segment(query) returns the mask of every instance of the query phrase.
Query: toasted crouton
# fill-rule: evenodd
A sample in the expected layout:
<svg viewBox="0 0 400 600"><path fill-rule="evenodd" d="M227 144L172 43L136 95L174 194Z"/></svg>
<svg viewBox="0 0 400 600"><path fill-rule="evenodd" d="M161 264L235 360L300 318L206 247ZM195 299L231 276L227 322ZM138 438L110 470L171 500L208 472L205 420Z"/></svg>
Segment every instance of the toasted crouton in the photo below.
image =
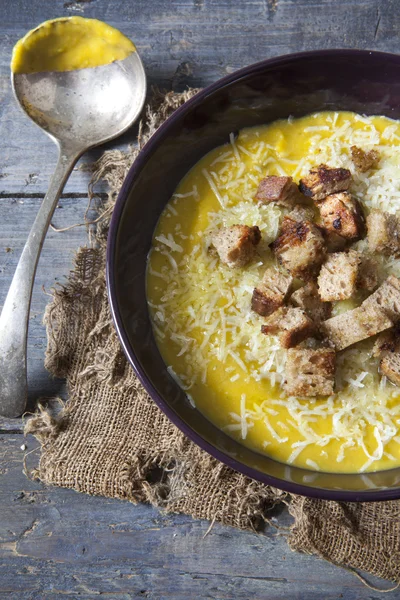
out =
<svg viewBox="0 0 400 600"><path fill-rule="evenodd" d="M400 386L400 352L395 352L393 353L387 353L382 359L380 363L380 370L381 374L387 377L391 382L397 386Z"/></svg>
<svg viewBox="0 0 400 600"><path fill-rule="evenodd" d="M334 385L336 358L335 350L324 348L322 349L292 349L288 351L286 366L286 378L283 386L286 393L291 396L303 396L307 397L331 395L334 391Z"/></svg>
<svg viewBox="0 0 400 600"><path fill-rule="evenodd" d="M379 368L381 374L385 376L393 383L398 386L400 386L400 338L399 325L397 324L394 328L379 335L373 347L372 355L380 359Z"/></svg>
<svg viewBox="0 0 400 600"><path fill-rule="evenodd" d="M369 310L375 308L381 310L384 314L390 318L393 324L397 324L400 320L400 279L392 275L390 275L375 292L365 299L361 306Z"/></svg>
<svg viewBox="0 0 400 600"><path fill-rule="evenodd" d="M326 248L324 238L320 228L310 221L296 221L286 216L283 220L279 237L270 245L278 260L293 276L307 281L316 276L326 253Z"/></svg>
<svg viewBox="0 0 400 600"><path fill-rule="evenodd" d="M372 355L376 358L383 358L386 354L395 352L400 350L400 343L399 332L394 328L384 332L379 335L375 341L372 351Z"/></svg>
<svg viewBox="0 0 400 600"><path fill-rule="evenodd" d="M321 329L338 351L341 350L355 343L368 338L390 328L400 320L400 280L391 275L382 285L357 308L338 315L329 319L322 324Z"/></svg>
<svg viewBox="0 0 400 600"><path fill-rule="evenodd" d="M293 181L292 177L280 176L268 176L260 181L258 189L255 198L257 200L262 204L276 203L277 204L289 208L293 207L297 203L301 202L306 199L300 192L297 185Z"/></svg>
<svg viewBox="0 0 400 600"><path fill-rule="evenodd" d="M292 210L288 213L288 217L296 221L313 221L315 218L315 214L313 206L299 205L295 205Z"/></svg>
<svg viewBox="0 0 400 600"><path fill-rule="evenodd" d="M360 203L347 192L342 192L329 195L322 201L318 205L320 212L323 226L330 232L334 232L347 239L355 240L363 236L365 229L365 220Z"/></svg>
<svg viewBox="0 0 400 600"><path fill-rule="evenodd" d="M329 231L323 227L324 238L325 236L325 241L328 253L343 251L346 247L348 243L349 243L347 239L341 236L333 231Z"/></svg>
<svg viewBox="0 0 400 600"><path fill-rule="evenodd" d="M304 310L316 324L326 320L331 316L332 310L332 304L329 302L324 302L320 299L317 286L313 283L309 283L304 286L292 294L290 298L290 302L291 304Z"/></svg>
<svg viewBox="0 0 400 600"><path fill-rule="evenodd" d="M279 272L273 268L268 268L265 272L261 282L253 291L251 306L252 310L263 316L267 316L271 314L283 304L292 283L292 277Z"/></svg>
<svg viewBox="0 0 400 600"><path fill-rule="evenodd" d="M221 261L231 267L241 267L247 264L254 256L257 244L261 241L261 234L258 226L250 227L246 225L235 225L223 228L213 236L212 243L219 255Z"/></svg>
<svg viewBox="0 0 400 600"><path fill-rule="evenodd" d="M267 334L279 335L279 340L282 347L286 348L290 348L298 344L308 337L312 336L316 330L315 324L301 308L294 308L282 307L266 319L265 323L261 328L262 333Z"/></svg>
<svg viewBox="0 0 400 600"><path fill-rule="evenodd" d="M347 253L341 253L343 256L347 256L347 260L352 264L357 266L357 274L356 287L363 290L372 291L378 286L378 266L376 260L368 254L365 254L361 252L350 249Z"/></svg>
<svg viewBox="0 0 400 600"><path fill-rule="evenodd" d="M357 169L358 170L363 173L373 168L377 168L380 160L380 154L378 150L373 149L369 151L365 151L357 146L353 146L349 149L351 150L352 160Z"/></svg>
<svg viewBox="0 0 400 600"><path fill-rule="evenodd" d="M331 318L324 322L321 327L321 332L325 334L337 351L341 350L371 336L392 326L392 321L382 313L378 312L372 318L376 317L374 324L368 322L365 318L365 312L359 307Z"/></svg>
<svg viewBox="0 0 400 600"><path fill-rule="evenodd" d="M344 251L338 253L328 254L325 261L322 266L318 278L319 295L322 301L327 302L344 300L352 297L356 291L359 268L359 262L358 253L354 252L345 253Z"/></svg>
<svg viewBox="0 0 400 600"><path fill-rule="evenodd" d="M306 196L310 196L314 201L318 202L322 200L327 196L339 192L344 191L349 189L351 181L351 174L348 169L340 168L331 168L323 164L312 168L308 176L304 177L300 180L299 187L300 191Z"/></svg>
<svg viewBox="0 0 400 600"><path fill-rule="evenodd" d="M378 266L376 260L372 257L366 254L358 253L360 259L359 266L358 276L357 281L357 288L372 291L377 287L378 283ZM355 252L354 250L349 252Z"/></svg>
<svg viewBox="0 0 400 600"><path fill-rule="evenodd" d="M380 253L388 256L392 255L396 257L400 256L400 219L395 215L384 212L374 208L367 217L368 242L370 251Z"/></svg>

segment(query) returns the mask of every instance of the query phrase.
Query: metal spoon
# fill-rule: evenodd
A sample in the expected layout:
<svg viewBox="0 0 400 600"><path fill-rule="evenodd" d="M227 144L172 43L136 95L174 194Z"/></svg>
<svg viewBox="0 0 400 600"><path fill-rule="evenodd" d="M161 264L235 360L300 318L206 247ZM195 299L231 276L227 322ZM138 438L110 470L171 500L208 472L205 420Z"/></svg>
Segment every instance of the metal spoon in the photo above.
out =
<svg viewBox="0 0 400 600"><path fill-rule="evenodd" d="M113 139L127 130L139 116L144 103L146 91L146 78L142 63L136 51L123 60L98 67L66 72L49 72L30 74L12 74L12 83L15 95L25 113L50 136L60 150L57 165L17 266L0 318L0 416L15 417L24 413L27 397L27 381L26 360L28 321L33 284L38 261L48 227L62 190L78 158L88 149Z"/></svg>

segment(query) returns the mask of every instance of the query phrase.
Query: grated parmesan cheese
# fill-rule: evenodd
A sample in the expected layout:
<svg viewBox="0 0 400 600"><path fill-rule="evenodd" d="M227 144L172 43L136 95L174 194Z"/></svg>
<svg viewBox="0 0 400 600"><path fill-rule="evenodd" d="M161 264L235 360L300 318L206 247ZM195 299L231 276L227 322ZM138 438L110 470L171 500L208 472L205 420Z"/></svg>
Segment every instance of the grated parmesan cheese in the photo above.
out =
<svg viewBox="0 0 400 600"><path fill-rule="evenodd" d="M224 208L224 203L223 199L216 186L209 173L204 169L202 170L203 174L209 184L211 188L222 208Z"/></svg>
<svg viewBox="0 0 400 600"><path fill-rule="evenodd" d="M167 246L172 250L176 252L182 253L184 248L175 242L171 234L170 235L169 233L167 238L164 234L157 236L155 239L161 243Z"/></svg>
<svg viewBox="0 0 400 600"><path fill-rule="evenodd" d="M319 469L319 468L318 464L314 461L310 459L307 459L306 462L307 466L311 467L313 469L318 471Z"/></svg>

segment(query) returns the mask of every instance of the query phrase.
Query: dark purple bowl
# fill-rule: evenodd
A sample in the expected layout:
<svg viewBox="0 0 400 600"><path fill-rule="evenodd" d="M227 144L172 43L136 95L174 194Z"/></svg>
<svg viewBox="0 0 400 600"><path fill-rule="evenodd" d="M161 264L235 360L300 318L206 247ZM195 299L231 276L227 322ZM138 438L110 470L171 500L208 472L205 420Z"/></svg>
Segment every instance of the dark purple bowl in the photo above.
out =
<svg viewBox="0 0 400 600"><path fill-rule="evenodd" d="M291 115L298 117L320 110L349 110L368 115L384 115L396 119L400 119L400 57L390 54L352 50L328 50L289 55L264 61L240 70L203 90L174 113L149 141L129 171L118 198L110 227L107 256L107 281L113 318L126 355L144 386L159 407L185 434L206 451L224 463L250 477L290 492L326 499L357 501L392 499L400 498L400 468L365 475L317 473L280 463L247 448L227 436L190 405L184 393L169 375L154 340L147 306L145 285L146 263L154 229L162 211L181 179L196 162L210 150L226 142L230 133L245 127L263 124Z"/></svg>

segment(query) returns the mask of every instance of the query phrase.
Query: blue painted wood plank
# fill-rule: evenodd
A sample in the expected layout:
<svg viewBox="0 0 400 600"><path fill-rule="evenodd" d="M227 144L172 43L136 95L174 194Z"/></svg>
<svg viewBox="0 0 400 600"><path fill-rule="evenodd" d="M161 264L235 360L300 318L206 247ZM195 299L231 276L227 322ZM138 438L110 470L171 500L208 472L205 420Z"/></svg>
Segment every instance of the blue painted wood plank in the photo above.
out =
<svg viewBox="0 0 400 600"><path fill-rule="evenodd" d="M48 294L52 287L62 282L73 266L73 257L78 247L87 244L87 233L85 227L77 227L65 232L56 232L50 229L46 238L39 263L33 291L29 328L28 349L28 373L29 397L31 402L42 396L46 397L57 395L65 396L65 387L64 383L49 376L44 367L44 356L46 345L45 329L42 323L43 314L49 299ZM21 252L41 201L41 198L1 198L0 203L0 310L4 301ZM65 198L60 200L53 219L54 226L64 228L83 221L83 217L87 204L87 198ZM22 427L16 420L0 419L0 430L15 430Z"/></svg>
<svg viewBox="0 0 400 600"><path fill-rule="evenodd" d="M137 0L133 3L129 0L110 1L106 0L13 0L2 5L2 35L0 39L0 122L2 133L0 140L0 193L44 193L56 159L53 143L24 117L13 98L9 81L9 63L13 45L28 29L46 19L64 15L80 15L102 19L116 26L133 39L143 59L150 84L166 87L203 86L250 63L281 54L306 50L343 47L372 49L396 52L400 51L400 14L396 0L343 0L336 2L325 0L255 0L249 2L233 2L229 0ZM85 192L88 179L88 174L77 171L72 174L65 193ZM134 129L123 138L123 144L135 139ZM97 156L97 151L83 160ZM119 139L113 146L122 144Z"/></svg>
<svg viewBox="0 0 400 600"><path fill-rule="evenodd" d="M239 531L233 528L215 525L207 536L208 523L182 515L166 515L146 505L133 505L127 502L82 495L70 490L44 487L25 478L21 471L21 436L2 435L0 441L1 486L0 493L0 597L19 599L68 597L93 598L97 595L113 598L141 598L184 600L190 598L247 599L282 599L331 600L342 597L348 600L379 599L351 574L310 556L293 553L288 549L284 536L269 528L262 534ZM279 524L289 526L291 519L285 511L279 518ZM27 439L28 451L36 444L31 437ZM389 594L389 599L397 596Z"/></svg>

